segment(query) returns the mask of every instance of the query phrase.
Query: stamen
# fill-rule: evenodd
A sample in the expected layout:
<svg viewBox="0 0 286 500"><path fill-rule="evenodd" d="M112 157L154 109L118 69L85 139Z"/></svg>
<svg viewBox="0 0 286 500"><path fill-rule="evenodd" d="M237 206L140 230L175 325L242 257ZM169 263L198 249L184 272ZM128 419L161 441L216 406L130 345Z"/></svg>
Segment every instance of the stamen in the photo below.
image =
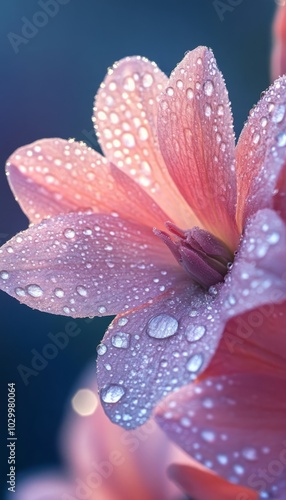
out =
<svg viewBox="0 0 286 500"><path fill-rule="evenodd" d="M228 264L233 261L233 256L225 244L220 240L209 232L194 226L191 230L183 230L179 228L171 222L167 222L166 227L170 233L176 236L175 242L166 232L154 229L154 233L166 244L173 254L176 259L191 277L196 282L204 288L208 288L222 281L228 270Z"/></svg>

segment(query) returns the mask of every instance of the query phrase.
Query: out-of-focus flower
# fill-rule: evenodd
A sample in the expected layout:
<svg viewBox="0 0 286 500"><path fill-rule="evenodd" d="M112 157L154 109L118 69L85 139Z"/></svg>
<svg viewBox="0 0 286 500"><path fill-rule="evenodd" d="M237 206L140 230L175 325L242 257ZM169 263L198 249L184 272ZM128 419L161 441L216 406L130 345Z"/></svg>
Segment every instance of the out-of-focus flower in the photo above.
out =
<svg viewBox="0 0 286 500"><path fill-rule="evenodd" d="M175 460L187 464L193 463L182 451L168 440L153 419L135 431L126 431L111 423L98 401L94 373L94 368L81 383L77 395L78 402L73 406L77 411L69 412L64 422L61 439L61 448L66 468L62 471L41 471L34 475L26 475L18 485L14 500L84 500L182 500L186 498L166 475L166 467Z"/></svg>
<svg viewBox="0 0 286 500"><path fill-rule="evenodd" d="M231 322L253 310L259 310L268 303L276 307L286 299L285 157L286 153L286 78L278 79L252 111L235 149L232 116L225 84L211 51L202 46L186 55L168 80L155 64L140 58L128 58L116 64L109 72L96 97L96 127L102 148L109 162L81 144L56 139L40 141L14 152L7 166L11 185L24 210L34 223L46 217L50 217L15 237L0 249L0 287L26 304L44 311L75 316L118 314L99 348L98 377L102 402L111 420L129 429L145 423L159 399L194 380L208 367L224 332L224 338ZM273 335L261 329L251 336L250 343L257 359L267 359L277 353L284 357L285 336L278 326ZM232 351L235 338L232 333L228 337L228 349Z"/></svg>
<svg viewBox="0 0 286 500"><path fill-rule="evenodd" d="M273 48L271 58L271 76L273 81L286 72L286 0L278 0L278 5L273 24Z"/></svg>

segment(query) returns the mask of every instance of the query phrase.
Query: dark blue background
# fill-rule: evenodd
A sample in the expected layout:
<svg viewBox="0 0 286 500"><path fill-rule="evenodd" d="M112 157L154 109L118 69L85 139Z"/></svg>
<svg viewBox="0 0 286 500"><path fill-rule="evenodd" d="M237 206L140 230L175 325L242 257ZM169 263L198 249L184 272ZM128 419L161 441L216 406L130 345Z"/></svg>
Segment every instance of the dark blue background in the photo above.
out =
<svg viewBox="0 0 286 500"><path fill-rule="evenodd" d="M128 55L143 55L155 61L167 75L187 51L203 44L213 48L220 68L224 74L232 103L237 135L241 129L249 110L269 83L269 57L271 45L270 27L275 6L274 0L244 0L230 12L224 13L224 21L220 20L211 0L72 0L65 5L60 5L58 14L49 20L28 43L19 45L19 53L15 54L7 35L12 32L21 35L23 16L30 20L41 8L38 1L2 0L0 10L0 66L1 70L0 89L0 238L2 243L27 226L27 220L13 198L5 178L4 167L7 157L18 147L40 138L57 136L87 141L86 133L92 130L91 115L94 95L109 66L116 60ZM90 360L95 360L96 347L108 323L108 319L96 319L88 324L81 320L75 320L81 331L37 377L31 376L27 388L16 370L19 364L30 366L33 348L41 351L48 341L48 332L56 333L65 328L68 319L31 310L1 292L0 296L1 360L1 435L4 439L0 446L6 475L6 389L8 380L16 382L17 398L17 472L37 465L55 463L59 460L56 446L57 432L74 384L79 374Z"/></svg>

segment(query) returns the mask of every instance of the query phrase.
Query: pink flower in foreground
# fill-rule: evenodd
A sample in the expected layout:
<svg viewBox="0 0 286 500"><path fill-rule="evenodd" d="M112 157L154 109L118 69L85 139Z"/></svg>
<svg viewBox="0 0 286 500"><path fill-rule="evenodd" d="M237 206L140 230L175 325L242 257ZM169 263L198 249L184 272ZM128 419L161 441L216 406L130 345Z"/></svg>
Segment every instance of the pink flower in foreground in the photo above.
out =
<svg viewBox="0 0 286 500"><path fill-rule="evenodd" d="M34 476L25 476L18 485L14 500L84 500L183 500L183 496L175 485L166 477L165 468L174 460L178 460L182 463L191 464L192 460L166 438L163 433L152 419L138 430L128 432L111 423L104 413L96 396L97 389L94 377L94 370L90 370L88 377L82 380L75 398L74 406L80 414L74 412L70 412L64 422L61 439L61 447L66 471L43 471Z"/></svg>
<svg viewBox="0 0 286 500"><path fill-rule="evenodd" d="M272 80L274 80L286 72L286 4L285 0L279 0L279 5L278 5L273 24L273 48L271 58L271 74Z"/></svg>
<svg viewBox="0 0 286 500"><path fill-rule="evenodd" d="M187 384L174 398L181 402L177 412L160 412L158 417L165 430L191 453L195 450L186 414L190 403L197 404L195 388L203 384L205 394L215 376L219 380L212 391L215 405L219 401L216 395L226 376L233 388L233 399L245 415L235 421L235 436L226 435L229 468L218 460L207 460L205 452L196 458L234 482L245 484L245 467L255 461L243 456L241 436L248 427L247 439L255 434L254 420L261 411L266 411L261 432L254 444L258 459L264 457L262 448L270 448L264 431L272 429L271 444L281 435L284 412L282 391L285 374L285 336L286 262L285 258L286 238L285 170L286 144L286 78L278 79L252 111L235 148L232 119L226 88L211 51L201 46L187 55L167 80L154 63L140 58L128 58L116 64L109 72L96 97L96 126L100 142L107 160L82 144L55 139L47 139L17 150L8 161L10 183L24 210L34 223L51 216L17 236L1 248L0 258L1 288L26 304L44 311L75 316L118 314L99 348L98 373L101 398L107 413L113 421L127 428L133 428L144 423L159 399ZM198 450L205 441L209 453L218 453L225 438L215 440L212 429L196 440ZM225 383L222 399L226 406L217 412L214 423L226 415L229 386ZM263 407L258 392L260 374L270 397ZM211 420L199 400L198 421ZM248 414L247 390L255 404ZM268 385L273 382L276 386L272 393ZM199 383L188 385L199 376Z"/></svg>

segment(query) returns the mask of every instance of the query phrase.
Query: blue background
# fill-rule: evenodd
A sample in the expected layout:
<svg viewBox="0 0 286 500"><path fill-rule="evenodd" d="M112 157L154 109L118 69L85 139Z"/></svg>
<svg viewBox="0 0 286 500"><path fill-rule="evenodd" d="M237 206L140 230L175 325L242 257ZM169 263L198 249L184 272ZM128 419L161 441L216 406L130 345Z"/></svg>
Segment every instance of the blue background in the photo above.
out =
<svg viewBox="0 0 286 500"><path fill-rule="evenodd" d="M5 160L17 147L44 137L74 137L97 147L93 136L91 118L93 98L109 66L117 59L130 55L143 55L153 60L168 74L187 51L203 44L213 48L219 67L223 71L231 98L237 136L240 131L251 107L258 101L261 92L269 85L269 57L271 45L270 27L275 7L275 0L243 0L231 11L225 12L223 22L219 17L211 0L93 0L70 0L64 5L59 5L59 12L26 43L20 44L17 55L8 38L11 32L22 36L23 16L31 21L36 12L43 10L38 1L2 0L0 10L0 63L1 71L0 90L0 244L27 226L27 221L10 192L4 173ZM95 361L96 347L103 335L110 318L96 319L88 323L83 320L75 320L80 332L37 377L32 375L26 387L16 370L19 363L31 367L32 349L41 351L48 341L48 332L55 334L65 328L68 319L33 311L0 292L1 364L1 455L4 465L1 469L6 475L6 402L7 382L16 382L17 400L17 469L18 473L33 467L58 462L57 432L77 378L89 361Z"/></svg>

